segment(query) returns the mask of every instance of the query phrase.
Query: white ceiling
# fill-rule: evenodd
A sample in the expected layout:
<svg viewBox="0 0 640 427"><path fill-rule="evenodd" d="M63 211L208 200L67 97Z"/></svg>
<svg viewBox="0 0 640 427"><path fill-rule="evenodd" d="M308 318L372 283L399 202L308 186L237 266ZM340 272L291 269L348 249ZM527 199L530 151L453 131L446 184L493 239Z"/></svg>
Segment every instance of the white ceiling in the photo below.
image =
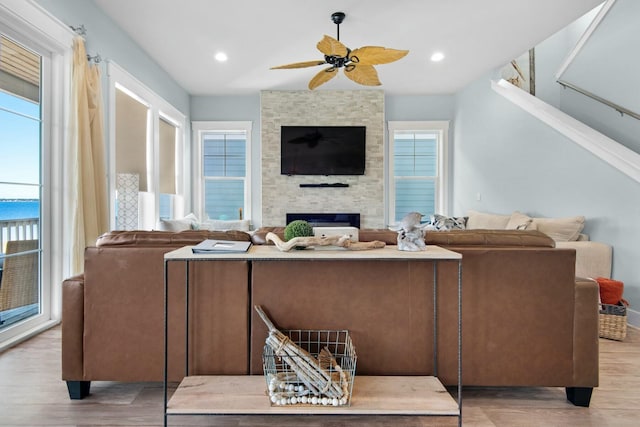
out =
<svg viewBox="0 0 640 427"><path fill-rule="evenodd" d="M351 49L367 44L411 51L406 57L394 63L376 66L384 91L389 94L453 94L481 75L510 61L598 5L602 0L320 0L95 0L96 4L108 15L191 95L247 94L265 90L305 90L310 79L323 67L282 70L269 70L272 66L324 58L315 45L326 34L336 38L336 26L330 19L332 12L341 11L347 15L340 29L340 40ZM365 89L341 75L315 90ZM435 50L447 55L443 61L435 64L428 59ZM219 51L226 52L230 60L220 64L213 57Z"/></svg>

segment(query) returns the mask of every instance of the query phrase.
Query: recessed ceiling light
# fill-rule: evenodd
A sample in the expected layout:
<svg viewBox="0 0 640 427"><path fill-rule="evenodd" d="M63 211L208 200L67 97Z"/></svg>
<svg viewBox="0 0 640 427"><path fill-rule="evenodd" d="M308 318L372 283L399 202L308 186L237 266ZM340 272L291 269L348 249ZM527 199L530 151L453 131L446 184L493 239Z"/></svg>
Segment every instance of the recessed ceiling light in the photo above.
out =
<svg viewBox="0 0 640 427"><path fill-rule="evenodd" d="M228 57L226 53L222 52L217 52L214 57L217 61L222 62L223 62L227 61Z"/></svg>
<svg viewBox="0 0 640 427"><path fill-rule="evenodd" d="M431 61L436 62L438 62L444 59L444 54L441 52L437 52L433 53L431 57L430 56Z"/></svg>

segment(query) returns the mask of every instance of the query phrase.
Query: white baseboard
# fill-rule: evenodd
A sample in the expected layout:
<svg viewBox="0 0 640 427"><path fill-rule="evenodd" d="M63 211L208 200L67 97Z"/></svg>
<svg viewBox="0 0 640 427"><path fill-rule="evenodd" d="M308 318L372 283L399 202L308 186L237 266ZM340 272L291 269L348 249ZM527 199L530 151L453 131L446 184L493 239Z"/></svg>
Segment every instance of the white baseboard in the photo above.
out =
<svg viewBox="0 0 640 427"><path fill-rule="evenodd" d="M628 325L638 328L640 328L640 312L638 311L627 308L627 321Z"/></svg>
<svg viewBox="0 0 640 427"><path fill-rule="evenodd" d="M26 331L7 340L1 343L0 344L0 353L1 353L20 343L25 341L44 331L53 327L59 324L61 322L58 320L49 320L48 322L42 323L35 327Z"/></svg>

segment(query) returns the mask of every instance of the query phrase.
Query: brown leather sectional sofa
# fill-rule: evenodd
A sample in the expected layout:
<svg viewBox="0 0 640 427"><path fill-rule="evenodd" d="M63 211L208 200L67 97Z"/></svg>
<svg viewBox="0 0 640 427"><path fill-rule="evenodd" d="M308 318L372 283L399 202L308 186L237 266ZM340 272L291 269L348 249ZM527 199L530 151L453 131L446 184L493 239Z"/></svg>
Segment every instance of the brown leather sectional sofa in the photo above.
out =
<svg viewBox="0 0 640 427"><path fill-rule="evenodd" d="M191 263L191 285L190 372L200 374L261 374L261 355L267 331L251 307L259 303L281 329L349 329L358 353L358 375L433 375L433 264L420 262L328 261L247 262L235 261ZM598 289L595 281L575 278L575 250L554 248L554 241L538 231L513 231L463 230L428 233L426 243L439 245L463 254L463 384L482 386L543 386L566 387L568 399L577 405L588 406L592 388L598 386ZM85 273L63 282L62 378L67 382L71 398L81 398L88 394L90 381L161 381L163 377L163 253L208 238L251 240L262 245L267 230L282 234L283 228L262 228L252 236L242 232L111 232L100 238L96 246L85 250ZM457 262L445 261L438 265L438 375L445 385L457 383ZM169 263L169 380L178 381L184 374L184 287L185 269L182 263ZM394 245L396 234L389 230L361 230L360 241L381 240Z"/></svg>

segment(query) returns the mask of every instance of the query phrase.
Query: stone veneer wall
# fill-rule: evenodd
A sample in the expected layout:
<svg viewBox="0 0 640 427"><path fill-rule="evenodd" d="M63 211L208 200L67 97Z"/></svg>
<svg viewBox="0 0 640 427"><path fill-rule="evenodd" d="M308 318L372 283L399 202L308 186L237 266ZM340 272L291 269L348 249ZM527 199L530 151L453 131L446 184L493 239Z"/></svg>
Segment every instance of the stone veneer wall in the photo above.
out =
<svg viewBox="0 0 640 427"><path fill-rule="evenodd" d="M262 187L262 225L267 226L285 226L286 213L361 213L361 228L378 228L384 226L384 92L377 90L358 90L354 91L262 91L261 96ZM281 125L318 125L322 126L341 125L366 125L366 157L365 174L360 176L284 176L280 174L280 129ZM331 183L340 182L349 184L348 188L299 188L301 183Z"/></svg>

